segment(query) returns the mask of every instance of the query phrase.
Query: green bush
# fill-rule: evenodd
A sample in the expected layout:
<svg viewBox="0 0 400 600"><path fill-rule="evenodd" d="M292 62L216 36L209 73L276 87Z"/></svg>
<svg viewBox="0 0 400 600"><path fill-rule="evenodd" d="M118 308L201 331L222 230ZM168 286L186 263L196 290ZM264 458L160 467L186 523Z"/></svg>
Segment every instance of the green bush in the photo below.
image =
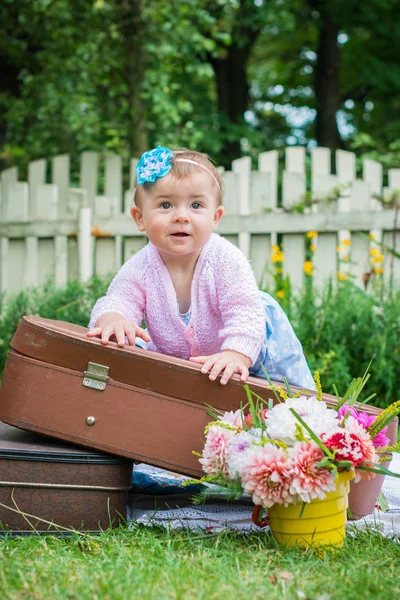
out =
<svg viewBox="0 0 400 600"><path fill-rule="evenodd" d="M309 280L302 293L295 297L291 296L286 301L286 309L289 314L294 328L302 343L311 371L319 370L323 387L326 392L333 393L333 383L342 394L353 378L363 374L372 360L369 371L371 376L365 390L366 394L377 393L372 403L383 408L400 397L398 386L400 382L400 291L389 290L386 296L379 292L367 294L348 280L334 285L330 283L320 292L314 289Z"/></svg>
<svg viewBox="0 0 400 600"><path fill-rule="evenodd" d="M5 362L11 339L22 316L27 315L37 315L47 318L61 320L78 324L84 326L88 325L90 312L96 300L105 293L109 283L108 279L94 277L84 284L77 281L71 281L65 287L57 288L51 280L41 287L28 289L3 299L0 309L0 373L3 372Z"/></svg>

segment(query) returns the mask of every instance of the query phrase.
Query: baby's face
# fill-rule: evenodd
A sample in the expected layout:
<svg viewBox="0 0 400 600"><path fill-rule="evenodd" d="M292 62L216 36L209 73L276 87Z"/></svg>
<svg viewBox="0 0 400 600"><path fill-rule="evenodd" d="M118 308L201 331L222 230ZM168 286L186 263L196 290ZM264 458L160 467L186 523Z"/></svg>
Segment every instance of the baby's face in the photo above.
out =
<svg viewBox="0 0 400 600"><path fill-rule="evenodd" d="M217 227L224 211L218 200L218 191L212 177L200 170L185 178L178 180L170 173L157 181L149 190L142 189L140 207L133 207L131 212L139 231L145 231L150 241L159 249L160 253L177 256L185 256L190 254L197 257L209 239L213 230Z"/></svg>

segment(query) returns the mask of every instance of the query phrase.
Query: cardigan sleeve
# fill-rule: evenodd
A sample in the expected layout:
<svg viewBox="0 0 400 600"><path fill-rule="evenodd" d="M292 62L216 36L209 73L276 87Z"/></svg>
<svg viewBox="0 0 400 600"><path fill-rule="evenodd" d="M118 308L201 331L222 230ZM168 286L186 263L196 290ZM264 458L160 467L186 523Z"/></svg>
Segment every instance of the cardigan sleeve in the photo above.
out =
<svg viewBox="0 0 400 600"><path fill-rule="evenodd" d="M240 250L231 244L225 247L226 241L216 263L215 283L217 291L219 306L224 327L218 332L221 343L221 350L231 349L248 356L254 364L260 352L266 333L266 319L262 301L255 277L249 262Z"/></svg>
<svg viewBox="0 0 400 600"><path fill-rule="evenodd" d="M107 291L106 295L97 300L91 312L89 328L93 328L99 317L108 312L115 312L119 313L137 325L141 325L143 318L145 306L145 290L144 281L148 266L146 248L145 248L133 256L123 265L111 283Z"/></svg>

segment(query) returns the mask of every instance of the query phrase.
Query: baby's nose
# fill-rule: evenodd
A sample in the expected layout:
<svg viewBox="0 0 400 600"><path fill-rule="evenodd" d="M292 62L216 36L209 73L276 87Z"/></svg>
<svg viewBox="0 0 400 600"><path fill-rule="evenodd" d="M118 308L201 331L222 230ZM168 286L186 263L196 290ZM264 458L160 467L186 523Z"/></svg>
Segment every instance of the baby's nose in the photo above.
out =
<svg viewBox="0 0 400 600"><path fill-rule="evenodd" d="M187 213L186 209L177 209L175 212L174 216L174 220L178 221L179 222L188 222L189 220L188 211Z"/></svg>

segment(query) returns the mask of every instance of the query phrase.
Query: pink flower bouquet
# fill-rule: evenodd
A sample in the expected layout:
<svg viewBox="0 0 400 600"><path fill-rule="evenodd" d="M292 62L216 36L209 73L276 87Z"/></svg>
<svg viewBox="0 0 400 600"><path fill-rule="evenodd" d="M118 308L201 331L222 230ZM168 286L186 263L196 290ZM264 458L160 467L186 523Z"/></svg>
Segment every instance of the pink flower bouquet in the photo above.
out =
<svg viewBox="0 0 400 600"><path fill-rule="evenodd" d="M337 474L342 471L354 471L356 480L374 478L376 473L386 474L390 472L381 465L388 452L399 449L395 446L389 447L385 432L388 424L400 410L400 401L393 404L377 417L372 417L358 410L353 406L365 382L365 377L354 381L349 391L333 410L322 399L322 389L312 398L301 395L291 398L289 385L286 390L272 386L277 402L274 406L271 400L268 404L245 387L248 403L243 409L214 416L214 420L207 427L205 445L200 460L205 476L202 481L212 482L230 489L234 498L246 493L252 495L253 503L267 509L276 504L286 505L321 499L336 488ZM316 377L317 388L320 388L318 375Z"/></svg>

